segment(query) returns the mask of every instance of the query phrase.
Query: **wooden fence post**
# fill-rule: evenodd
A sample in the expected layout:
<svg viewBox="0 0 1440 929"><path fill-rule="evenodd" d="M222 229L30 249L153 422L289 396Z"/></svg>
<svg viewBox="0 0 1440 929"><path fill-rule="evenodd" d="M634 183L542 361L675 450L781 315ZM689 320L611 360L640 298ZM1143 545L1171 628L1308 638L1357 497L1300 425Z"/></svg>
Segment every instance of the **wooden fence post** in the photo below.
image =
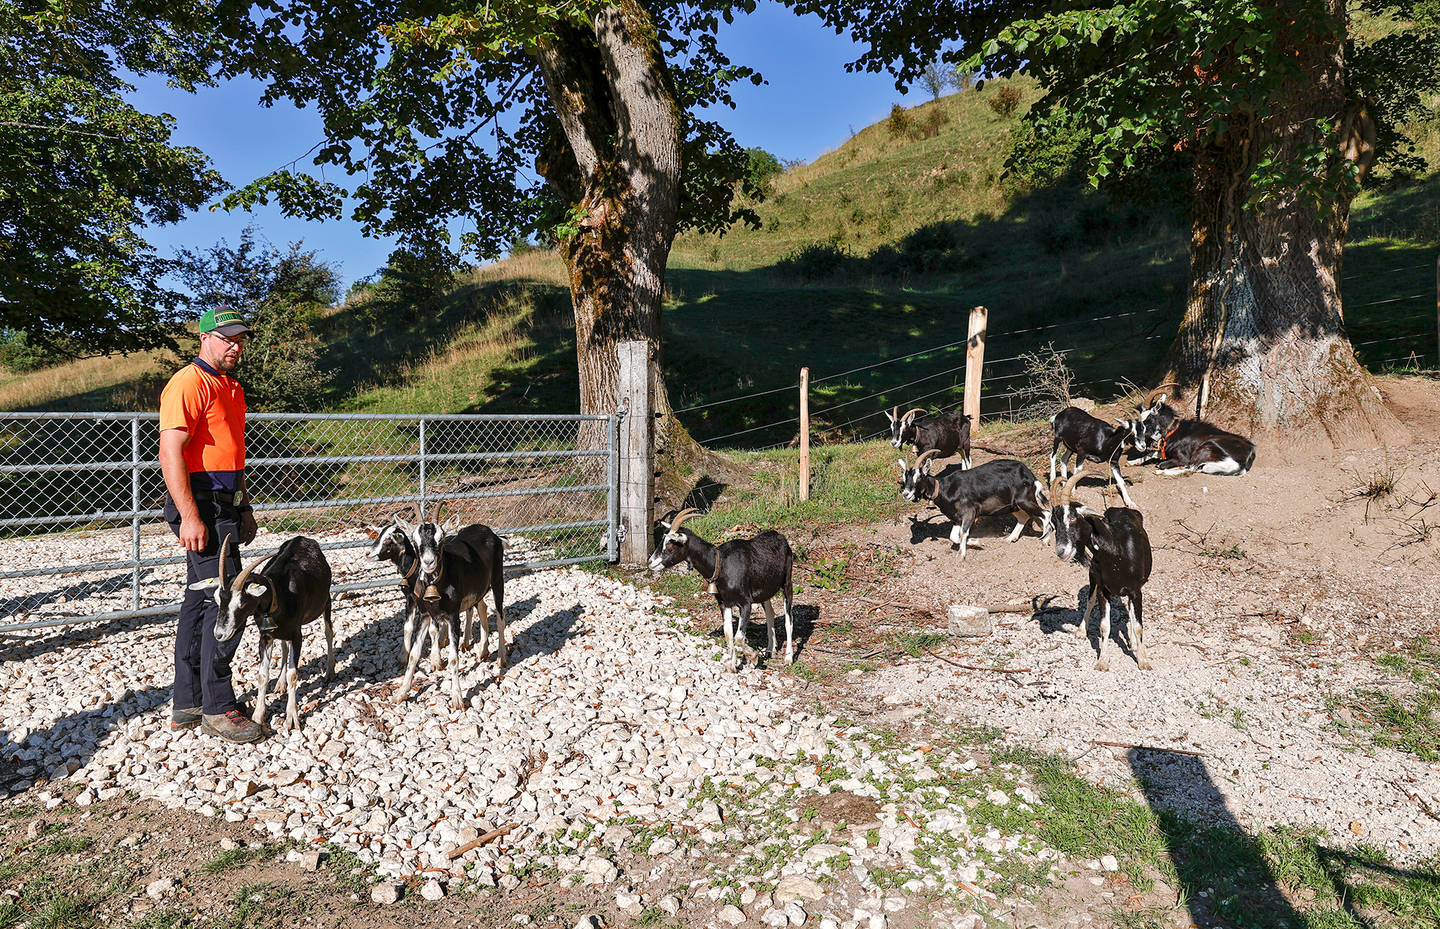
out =
<svg viewBox="0 0 1440 929"><path fill-rule="evenodd" d="M969 314L968 339L963 407L964 412L971 417L972 428L978 429L980 421L981 384L988 317L988 310L982 306L975 306Z"/></svg>
<svg viewBox="0 0 1440 929"><path fill-rule="evenodd" d="M800 421L799 498L801 502L809 500L810 482L809 435L809 412L808 401L809 371L808 367L802 367L800 374L800 395L799 399Z"/></svg>
<svg viewBox="0 0 1440 929"><path fill-rule="evenodd" d="M620 431L620 528L623 534L620 550L620 563L631 565L645 565L650 555L654 522L654 455L650 373L650 342L632 341L618 345L619 377L619 406L627 412Z"/></svg>

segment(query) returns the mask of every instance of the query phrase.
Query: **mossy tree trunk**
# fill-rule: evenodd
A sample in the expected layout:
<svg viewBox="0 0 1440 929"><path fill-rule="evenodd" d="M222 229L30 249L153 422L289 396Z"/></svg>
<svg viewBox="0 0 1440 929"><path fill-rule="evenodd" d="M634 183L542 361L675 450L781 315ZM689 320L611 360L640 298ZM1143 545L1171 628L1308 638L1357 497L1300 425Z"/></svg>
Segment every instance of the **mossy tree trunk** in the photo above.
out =
<svg viewBox="0 0 1440 929"><path fill-rule="evenodd" d="M1347 118L1346 131L1363 134L1364 112L1346 97L1344 58L1343 0L1330 0L1334 30L1297 30L1296 59L1304 78L1279 96L1286 102L1264 116L1238 117L1227 135L1196 153L1187 309L1168 358L1165 378L1203 406L1206 417L1252 433L1283 433L1299 441L1368 442L1393 436L1398 428L1345 335L1340 294L1342 259L1353 187L1343 180L1348 147L1335 145L1324 124ZM1259 198L1250 186L1259 153L1269 151L1278 163L1307 163L1329 179L1318 197L1291 191ZM1369 153L1349 149L1348 157L1365 159L1358 167L1367 168Z"/></svg>
<svg viewBox="0 0 1440 929"><path fill-rule="evenodd" d="M637 0L623 0L598 12L590 29L563 28L555 39L542 44L536 53L563 135L537 163L538 171L574 210L578 228L562 239L559 250L567 269L575 317L581 412L606 413L616 410L619 385L617 345L628 340L650 341L657 446L694 457L705 453L672 414L663 373L661 345L661 308L668 255L676 229L681 190L681 111L651 17ZM581 441L603 447L603 430L590 430Z"/></svg>

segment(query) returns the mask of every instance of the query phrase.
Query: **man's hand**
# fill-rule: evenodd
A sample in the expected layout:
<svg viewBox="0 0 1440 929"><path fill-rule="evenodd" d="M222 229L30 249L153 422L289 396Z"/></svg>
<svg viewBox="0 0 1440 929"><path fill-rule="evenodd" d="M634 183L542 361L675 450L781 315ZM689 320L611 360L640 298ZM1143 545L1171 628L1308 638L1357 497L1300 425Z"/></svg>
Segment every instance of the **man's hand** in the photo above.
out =
<svg viewBox="0 0 1440 929"><path fill-rule="evenodd" d="M242 544L248 544L254 540L258 530L257 524L252 510L247 509L242 511L238 523L239 537Z"/></svg>
<svg viewBox="0 0 1440 929"><path fill-rule="evenodd" d="M182 518L179 536L182 545L186 550L199 553L204 551L208 543L208 531L204 522L198 516L191 518Z"/></svg>

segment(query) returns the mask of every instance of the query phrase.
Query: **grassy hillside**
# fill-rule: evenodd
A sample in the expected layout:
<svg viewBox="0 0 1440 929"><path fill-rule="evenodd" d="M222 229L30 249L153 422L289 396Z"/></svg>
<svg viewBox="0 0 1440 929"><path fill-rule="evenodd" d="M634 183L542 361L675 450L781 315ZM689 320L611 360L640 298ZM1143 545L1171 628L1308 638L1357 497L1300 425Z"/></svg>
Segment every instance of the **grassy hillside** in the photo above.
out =
<svg viewBox="0 0 1440 929"><path fill-rule="evenodd" d="M985 409L1004 414L1017 402L1009 394L1024 381L1017 355L1050 344L1063 350L1087 393L1109 395L1125 378L1142 382L1153 374L1181 312L1187 231L1165 212L1115 204L1077 189L1013 192L1000 176L1009 135L1037 89L1020 79L1021 110L1003 118L990 106L1002 82L925 104L858 132L838 149L776 178L769 198L756 206L762 226L716 236L681 235L672 253L664 321L666 366L674 404L696 437L724 446L765 446L792 438L799 368L811 367L814 417L834 435L863 436L884 427L878 409L898 404L937 406L958 404L967 311L979 303L991 309ZM563 411L577 408L573 332L563 270L554 255L534 251L465 275L450 295L397 319L361 300L334 309L320 322L332 383L328 405L348 411ZM1435 364L1433 294L1439 182L1435 176L1368 191L1356 202L1342 284L1351 334L1370 365ZM149 406L169 361L135 358L81 372L71 366L0 380L0 408L129 408ZM1419 134L1422 151L1440 164L1440 142L1429 128Z"/></svg>

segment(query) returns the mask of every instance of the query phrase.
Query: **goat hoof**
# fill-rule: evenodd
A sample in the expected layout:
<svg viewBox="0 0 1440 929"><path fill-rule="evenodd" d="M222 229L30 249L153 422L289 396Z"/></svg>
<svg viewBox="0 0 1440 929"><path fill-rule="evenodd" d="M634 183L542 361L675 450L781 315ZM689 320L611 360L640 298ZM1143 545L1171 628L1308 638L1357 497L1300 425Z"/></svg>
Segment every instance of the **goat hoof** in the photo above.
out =
<svg viewBox="0 0 1440 929"><path fill-rule="evenodd" d="M1153 665L1148 659L1141 659L1138 663L1139 668L1142 670L1153 670Z"/></svg>
<svg viewBox="0 0 1440 929"><path fill-rule="evenodd" d="M1108 660L1102 659L1095 664L1095 670L1104 672L1108 670Z"/></svg>
<svg viewBox="0 0 1440 929"><path fill-rule="evenodd" d="M1082 624L1076 627L1073 634L1078 639L1085 639L1087 635L1086 627Z"/></svg>

